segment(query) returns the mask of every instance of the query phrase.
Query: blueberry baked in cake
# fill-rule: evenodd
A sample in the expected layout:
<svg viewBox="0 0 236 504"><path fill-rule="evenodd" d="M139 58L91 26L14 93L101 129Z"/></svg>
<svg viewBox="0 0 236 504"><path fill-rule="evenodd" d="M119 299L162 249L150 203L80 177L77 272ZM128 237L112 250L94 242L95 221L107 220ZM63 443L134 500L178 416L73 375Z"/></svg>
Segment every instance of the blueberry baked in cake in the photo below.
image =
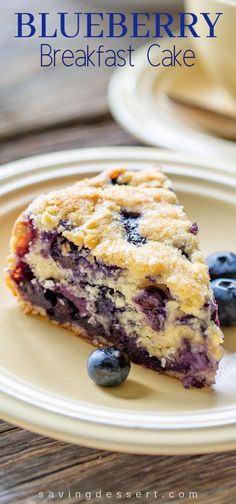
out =
<svg viewBox="0 0 236 504"><path fill-rule="evenodd" d="M8 260L7 283L19 300L21 308L27 313L38 314L62 326L70 329L96 346L103 345L125 349L132 361L156 371L180 378L185 387L210 385L214 383L218 364L222 354L222 333L219 327L217 308L210 286L208 270L199 246L198 226L189 220L171 187L171 183L158 168L143 171L129 171L122 169L106 171L93 178L80 181L70 187L38 197L16 221L11 238L11 254Z"/></svg>

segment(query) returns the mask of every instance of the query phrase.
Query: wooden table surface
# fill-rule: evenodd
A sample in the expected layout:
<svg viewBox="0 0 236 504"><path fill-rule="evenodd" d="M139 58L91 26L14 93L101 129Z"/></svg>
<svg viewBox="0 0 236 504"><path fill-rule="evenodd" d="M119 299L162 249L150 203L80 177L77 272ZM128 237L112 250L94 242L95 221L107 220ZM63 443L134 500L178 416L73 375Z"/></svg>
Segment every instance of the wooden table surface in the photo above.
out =
<svg viewBox="0 0 236 504"><path fill-rule="evenodd" d="M196 502L203 504L236 504L236 452L205 455L169 457L163 456L142 456L105 452L63 443L37 435L1 421L0 426L0 504L51 502L88 502L92 492L91 502L132 502L161 502L165 504L172 502ZM28 10L39 12L43 1L37 0L29 7L29 0L1 0L0 63L1 74L0 83L0 164L28 156L53 151L82 147L122 145L138 145L136 141L116 124L109 113L106 96L106 91L111 71L70 70L61 68L51 70L40 69L37 60L39 41L18 43L14 37L14 12ZM80 3L73 0L60 0L60 10L70 3L72 9ZM47 1L47 11L55 9L56 0ZM103 491L103 499L94 498L95 491ZM198 493L198 499L190 499L189 494L192 490ZM104 492L113 492L113 498L104 498ZM74 499L75 491L81 492L81 498ZM114 498L117 491L122 492L122 498ZM132 499L125 497L125 492L132 492ZM58 491L64 491L64 497L58 495Z"/></svg>

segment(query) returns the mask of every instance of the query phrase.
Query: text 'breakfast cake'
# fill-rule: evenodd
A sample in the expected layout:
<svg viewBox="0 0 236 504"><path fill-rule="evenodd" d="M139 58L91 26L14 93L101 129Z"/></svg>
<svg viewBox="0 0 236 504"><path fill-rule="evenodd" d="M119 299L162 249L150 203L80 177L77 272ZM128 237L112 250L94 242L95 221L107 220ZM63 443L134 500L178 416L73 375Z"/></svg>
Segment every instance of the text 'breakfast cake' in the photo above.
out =
<svg viewBox="0 0 236 504"><path fill-rule="evenodd" d="M219 327L217 312L210 285L208 270L199 246L197 225L190 222L171 187L170 182L158 168L136 172L123 169L106 171L94 178L83 180L70 187L38 197L19 217L14 227L11 242L11 254L8 261L7 283L18 298L22 309L27 313L39 314L72 330L95 345L111 345L124 348L133 362L181 379L185 387L210 385L214 383L216 371L222 354L222 333Z"/></svg>

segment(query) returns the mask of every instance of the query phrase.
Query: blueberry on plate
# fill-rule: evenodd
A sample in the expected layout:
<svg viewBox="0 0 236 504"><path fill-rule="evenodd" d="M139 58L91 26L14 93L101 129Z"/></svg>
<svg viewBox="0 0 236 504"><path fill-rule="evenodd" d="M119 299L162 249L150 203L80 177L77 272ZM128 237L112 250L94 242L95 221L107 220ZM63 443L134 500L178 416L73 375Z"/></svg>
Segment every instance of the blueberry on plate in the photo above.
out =
<svg viewBox="0 0 236 504"><path fill-rule="evenodd" d="M236 279L236 254L232 252L218 252L212 254L208 256L206 261L208 266L211 279L212 281L216 278L232 278Z"/></svg>
<svg viewBox="0 0 236 504"><path fill-rule="evenodd" d="M219 318L221 325L226 326L236 326L236 279L223 278L219 278L212 281L211 283L216 301L218 305L219 313Z"/></svg>
<svg viewBox="0 0 236 504"><path fill-rule="evenodd" d="M97 349L91 353L88 359L87 368L89 376L96 384L102 386L106 387L110 387L117 386L124 382L128 376L130 371L130 361L128 355L122 350L112 347L107 347L103 348Z"/></svg>

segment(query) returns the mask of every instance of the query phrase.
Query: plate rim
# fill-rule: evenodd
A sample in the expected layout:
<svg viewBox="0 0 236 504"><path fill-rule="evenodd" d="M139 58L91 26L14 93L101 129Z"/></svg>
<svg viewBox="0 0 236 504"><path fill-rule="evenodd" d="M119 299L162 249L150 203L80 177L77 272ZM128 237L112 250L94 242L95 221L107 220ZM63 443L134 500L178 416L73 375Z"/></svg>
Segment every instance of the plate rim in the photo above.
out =
<svg viewBox="0 0 236 504"><path fill-rule="evenodd" d="M4 181L9 178L16 179L18 174L34 172L50 166L62 165L86 161L89 155L89 162L93 161L102 155L106 161L115 160L118 154L124 156L128 160L140 160L140 155L143 155L144 161L155 161L152 156L157 156L161 162L165 162L189 164L202 169L206 168L214 172L229 176L236 176L236 158L234 163L228 162L228 160L221 160L206 158L192 159L191 153L183 152L178 152L164 148L155 146L101 146L99 147L91 147L63 150L25 157L11 162L0 165L0 182ZM126 154L123 153L125 149Z"/></svg>
<svg viewBox="0 0 236 504"><path fill-rule="evenodd" d="M142 154L147 162L157 163L161 160L171 164L175 158L176 163L183 163L199 166L199 162L192 160L190 156L176 154L172 152L164 151L155 148L137 147L110 147L105 149L101 147L99 148L79 149L47 154L24 159L8 164L2 165L0 172L2 175L2 181L6 183L9 177L14 179L17 183L19 176L32 171L34 172L44 167L59 165L63 167L66 159L68 164L87 161L88 162L95 161L98 156L102 156L101 162L105 160L116 160L120 156L130 161L140 161L140 154ZM194 426L172 429L172 433L176 432L176 436L189 432L196 432L211 431L214 435L211 443L209 438L208 444L198 445L201 450L214 451L220 444L218 440L222 425L216 425L212 424L199 427ZM196 447L187 445L182 440L182 444L171 448L165 444L162 447L160 438L157 445L151 446L151 441L149 447L139 444L130 448L133 453L159 453L159 449L163 453L172 454L176 448L176 453L196 453ZM220 162L217 169L215 164L204 160L201 164L203 172L208 164L210 173L221 179L228 186L232 184L236 189L236 173L232 178L232 170L225 172ZM229 434L232 433L229 443L228 449L233 449L236 445L236 418L226 426ZM139 431L147 433L148 430L152 435L154 431L160 433L170 433L170 430L155 426L154 428L143 427L139 427ZM32 424L19 418L19 414L15 418L12 410L10 417L17 422L22 421L28 428L32 428ZM69 440L73 438L73 442L78 442L83 443L83 439L79 436L75 437L71 433ZM127 428L127 426L117 425L110 424L109 429L116 429ZM13 404L15 398L8 394L7 398L8 404ZM9 418L9 412L4 411L4 406L2 414L5 419ZM133 429L137 429L137 425L128 425L128 433ZM46 417L56 414L45 409L44 409ZM80 419L75 421L89 424L88 419ZM0 391L0 399L4 399L6 392ZM57 411L56 415L62 416L65 423L66 416ZM18 407L23 407L24 401L18 400ZM40 424L37 426L34 420L34 425L38 432L40 432ZM128 445L123 449L121 445L120 450L125 451L129 450ZM104 442L100 441L99 448L104 448ZM29 407L35 408L35 405L27 403ZM43 408L39 407L38 410L42 414ZM114 448L119 452L119 445ZM95 422L97 430L99 424ZM87 439L85 445L89 445ZM65 433L62 435L65 440ZM60 435L57 431L57 437Z"/></svg>
<svg viewBox="0 0 236 504"><path fill-rule="evenodd" d="M94 426L84 421L68 418L52 413L49 415L42 415L42 410L35 405L33 407L26 403L22 403L20 411L16 411L20 403L16 403L14 398L7 396L6 399L7 407L7 411L2 410L1 415L3 419L39 434L44 435L67 442L84 445L92 448L105 449L119 452L156 455L181 455L206 453L228 451L236 449L236 445L235 426L228 426L224 431L225 436L218 435L224 430L216 427L207 428L203 430L196 429L188 433L188 438L185 436L180 437L179 432L174 430L165 436L162 430L155 430L155 438L152 431L139 430L139 439L145 437L144 442L137 443L137 429L128 429L127 436L123 428L122 440L120 440L116 427L108 425L96 426L96 432L94 436ZM203 435L203 439L197 438ZM31 421L27 420L31 417ZM118 431L122 431L120 427Z"/></svg>

